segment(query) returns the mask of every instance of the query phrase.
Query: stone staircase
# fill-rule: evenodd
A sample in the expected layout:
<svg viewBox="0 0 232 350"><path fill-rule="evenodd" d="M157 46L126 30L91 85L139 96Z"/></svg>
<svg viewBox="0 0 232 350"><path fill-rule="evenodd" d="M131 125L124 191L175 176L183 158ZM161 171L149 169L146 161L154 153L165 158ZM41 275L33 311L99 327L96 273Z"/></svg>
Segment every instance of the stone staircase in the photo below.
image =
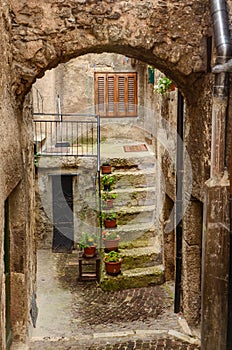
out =
<svg viewBox="0 0 232 350"><path fill-rule="evenodd" d="M119 249L120 253L123 258L122 271L117 277L106 275L103 265L102 270L100 285L103 290L114 290L149 286L147 285L162 284L164 281L164 268L162 264L162 249L161 238L157 223L156 214L156 173L154 161L154 156L136 157L126 158L111 158L110 161L113 167L112 175L114 175L116 180L114 191L118 195L113 208L117 212L118 220L117 232L120 236L120 242Z"/></svg>

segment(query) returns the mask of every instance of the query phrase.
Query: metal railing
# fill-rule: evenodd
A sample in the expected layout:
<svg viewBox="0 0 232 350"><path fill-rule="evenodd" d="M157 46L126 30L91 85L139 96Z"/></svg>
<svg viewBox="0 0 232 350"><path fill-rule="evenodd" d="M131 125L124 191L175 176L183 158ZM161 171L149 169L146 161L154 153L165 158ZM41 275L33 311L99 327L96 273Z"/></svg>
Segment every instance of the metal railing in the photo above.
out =
<svg viewBox="0 0 232 350"><path fill-rule="evenodd" d="M36 151L42 156L55 156L59 155L64 156L93 157L100 157L100 118L98 115L70 114L46 114L34 113L34 141L36 145Z"/></svg>

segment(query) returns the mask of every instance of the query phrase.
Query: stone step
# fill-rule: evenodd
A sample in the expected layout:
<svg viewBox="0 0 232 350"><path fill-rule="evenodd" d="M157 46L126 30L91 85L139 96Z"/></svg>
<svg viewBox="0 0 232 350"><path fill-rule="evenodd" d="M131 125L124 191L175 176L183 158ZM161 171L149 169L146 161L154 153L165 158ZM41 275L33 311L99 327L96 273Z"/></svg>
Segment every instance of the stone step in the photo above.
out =
<svg viewBox="0 0 232 350"><path fill-rule="evenodd" d="M157 236L153 241L153 245L152 245L145 247L140 247L129 249L120 249L120 253L123 258L123 262L125 270L126 269L132 269L139 266L140 267L144 267L153 266L156 264L160 264L162 261L161 249L161 245L159 240Z"/></svg>
<svg viewBox="0 0 232 350"><path fill-rule="evenodd" d="M156 208L155 204L150 206L135 206L127 207L129 206L121 207L115 207L114 210L117 214L118 218L118 225L147 223L152 222L150 223L155 223L156 219Z"/></svg>
<svg viewBox="0 0 232 350"><path fill-rule="evenodd" d="M151 168L142 170L128 171L118 171L112 174L115 178L115 182L114 187L115 189L126 188L134 188L134 189L143 187L154 187L156 184L156 172L155 168Z"/></svg>
<svg viewBox="0 0 232 350"><path fill-rule="evenodd" d="M153 154L145 154L141 157L132 156L131 157L129 153L125 154L127 153L124 154L128 156L126 157L101 157L101 161L102 163L107 161L108 163L109 161L112 166L112 172L113 172L126 169L136 170L154 167L155 165L155 158Z"/></svg>
<svg viewBox="0 0 232 350"><path fill-rule="evenodd" d="M151 223L138 223L140 224L135 224L119 226L117 227L117 231L120 236L120 246L126 248L131 248L141 246L145 246L149 245L150 240L157 236L158 235L158 231L156 226L155 226Z"/></svg>
<svg viewBox="0 0 232 350"><path fill-rule="evenodd" d="M153 239L159 234L158 231L157 227L155 226L151 223L139 223L141 224L124 225L120 226L119 224L115 230L120 237L119 247L123 248L130 248L141 247L150 245Z"/></svg>
<svg viewBox="0 0 232 350"><path fill-rule="evenodd" d="M122 188L131 188L152 187L156 185L156 169L153 167L149 168L148 168L141 170L137 170L118 171L111 174L108 176L114 176L115 181L114 184L113 188L115 189ZM101 175L101 180L103 176L104 175ZM103 185L102 188L103 190Z"/></svg>
<svg viewBox="0 0 232 350"><path fill-rule="evenodd" d="M143 187L141 188L120 188L112 192L117 194L117 197L114 202L114 206L136 206L153 205L155 204L156 196L156 188L154 187L149 187L145 188Z"/></svg>
<svg viewBox="0 0 232 350"><path fill-rule="evenodd" d="M164 274L164 266L160 265L152 266L144 268L137 268L133 269L125 270L122 262L122 272L117 276L109 276L103 270L101 277L100 286L103 290L108 291L144 287L152 285L159 285L165 282Z"/></svg>

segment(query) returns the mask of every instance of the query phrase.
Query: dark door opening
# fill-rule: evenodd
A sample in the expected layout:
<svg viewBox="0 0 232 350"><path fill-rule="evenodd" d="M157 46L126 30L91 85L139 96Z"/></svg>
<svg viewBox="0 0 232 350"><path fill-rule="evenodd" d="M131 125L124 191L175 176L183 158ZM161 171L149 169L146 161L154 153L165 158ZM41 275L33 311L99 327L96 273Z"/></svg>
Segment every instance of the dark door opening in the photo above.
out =
<svg viewBox="0 0 232 350"><path fill-rule="evenodd" d="M4 226L4 263L5 285L5 314L6 336L6 350L9 350L12 342L11 320L10 313L10 306L11 302L10 293L10 245L9 221L9 205L8 200L6 200L5 205L5 210L4 219L5 217Z"/></svg>
<svg viewBox="0 0 232 350"><path fill-rule="evenodd" d="M74 236L73 208L73 175L62 175L52 175L52 187L53 209L53 239L52 248L53 252L60 252L69 253L73 250Z"/></svg>

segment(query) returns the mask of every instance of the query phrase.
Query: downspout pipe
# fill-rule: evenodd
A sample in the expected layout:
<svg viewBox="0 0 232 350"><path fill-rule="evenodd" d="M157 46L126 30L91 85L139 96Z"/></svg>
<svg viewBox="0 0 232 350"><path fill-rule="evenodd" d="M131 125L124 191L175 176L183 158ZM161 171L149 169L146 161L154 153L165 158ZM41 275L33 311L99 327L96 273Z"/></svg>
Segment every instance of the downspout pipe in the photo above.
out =
<svg viewBox="0 0 232 350"><path fill-rule="evenodd" d="M216 49L216 65L223 65L227 63L231 59L232 53L232 47L229 29L228 13L226 0L210 0L210 9L213 27L214 34L214 38ZM214 92L214 96L219 97L228 96L229 78L227 72L222 71L215 75Z"/></svg>
<svg viewBox="0 0 232 350"><path fill-rule="evenodd" d="M212 70L215 74L214 92L213 115L212 147L211 154L211 177L218 177L223 170L222 167L225 166L225 156L220 157L221 158L221 165L217 167L217 158L216 153L225 154L225 126L221 133L217 130L219 117L225 119L220 121L221 125L225 125L228 104L229 92L229 76L228 72L232 72L232 68L228 61L231 61L232 49L232 45L230 36L227 6L226 0L210 0L210 6L214 32L214 37L216 49L216 65ZM229 204L230 208L229 212L230 218L230 233L229 242L230 246L229 251L229 265L228 288L227 332L226 349L228 350L232 350L232 155L231 153L230 176L230 193ZM223 138L221 144L217 143L217 139Z"/></svg>

